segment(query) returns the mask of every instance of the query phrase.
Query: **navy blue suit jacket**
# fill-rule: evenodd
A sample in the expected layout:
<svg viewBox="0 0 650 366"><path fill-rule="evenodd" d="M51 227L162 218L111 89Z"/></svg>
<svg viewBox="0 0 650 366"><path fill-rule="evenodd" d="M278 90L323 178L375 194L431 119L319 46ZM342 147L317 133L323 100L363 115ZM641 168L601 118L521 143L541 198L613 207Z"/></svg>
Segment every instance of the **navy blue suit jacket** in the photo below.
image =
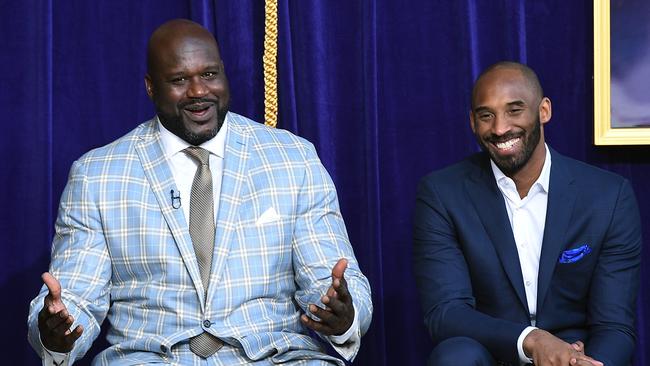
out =
<svg viewBox="0 0 650 366"><path fill-rule="evenodd" d="M479 153L447 168L434 172L422 179L419 186L414 217L414 269L424 313L425 323L435 343L454 336L467 336L475 339L485 346L496 359L518 364L516 341L520 334L530 323L529 314L516 245L507 214L504 199L498 188L486 153ZM629 364L635 343L635 305L639 279L641 240L640 218L634 194L628 181L617 175L563 156L551 149L551 169L547 213L539 268L536 325L569 342L580 340L586 342L586 353L610 366ZM558 263L563 251L578 248L587 244L592 251L574 263Z"/></svg>

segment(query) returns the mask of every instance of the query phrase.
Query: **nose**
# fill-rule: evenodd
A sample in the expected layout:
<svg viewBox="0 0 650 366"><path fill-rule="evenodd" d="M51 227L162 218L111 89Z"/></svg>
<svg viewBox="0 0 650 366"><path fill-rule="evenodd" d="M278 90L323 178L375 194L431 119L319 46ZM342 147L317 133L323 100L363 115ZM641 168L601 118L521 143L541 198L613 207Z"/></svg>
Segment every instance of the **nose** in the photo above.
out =
<svg viewBox="0 0 650 366"><path fill-rule="evenodd" d="M189 87L187 91L187 96L191 98L199 98L203 97L209 93L209 90L200 77L194 77L190 79L190 83Z"/></svg>
<svg viewBox="0 0 650 366"><path fill-rule="evenodd" d="M504 116L496 115L493 120L492 128L492 132L494 135L501 136L505 134L510 130L511 126L508 120L507 116Z"/></svg>

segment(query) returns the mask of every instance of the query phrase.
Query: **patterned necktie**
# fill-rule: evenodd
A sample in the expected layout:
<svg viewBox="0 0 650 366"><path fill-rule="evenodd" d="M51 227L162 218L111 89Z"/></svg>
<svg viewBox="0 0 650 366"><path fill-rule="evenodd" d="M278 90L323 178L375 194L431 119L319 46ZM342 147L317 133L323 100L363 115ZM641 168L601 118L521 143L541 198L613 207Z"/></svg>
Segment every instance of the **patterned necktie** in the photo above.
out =
<svg viewBox="0 0 650 366"><path fill-rule="evenodd" d="M184 151L199 164L192 185L190 203L190 209L189 230L199 267L201 278L206 296L209 282L215 234L214 205L212 186L212 178L209 166L209 151L196 147L189 147ZM190 339L190 350L205 359L220 349L223 344L220 340L207 332L203 333ZM209 320L205 320L204 324L209 324Z"/></svg>

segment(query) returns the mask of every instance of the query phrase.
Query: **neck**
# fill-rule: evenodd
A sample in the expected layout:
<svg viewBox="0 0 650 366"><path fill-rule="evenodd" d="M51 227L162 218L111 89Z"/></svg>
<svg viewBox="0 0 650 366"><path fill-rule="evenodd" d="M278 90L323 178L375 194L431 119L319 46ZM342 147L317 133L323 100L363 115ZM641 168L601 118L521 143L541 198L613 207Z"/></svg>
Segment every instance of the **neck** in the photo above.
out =
<svg viewBox="0 0 650 366"><path fill-rule="evenodd" d="M509 176L514 182L521 199L527 196L530 189L539 177L544 166L546 154L544 142L541 139L529 160L519 171Z"/></svg>

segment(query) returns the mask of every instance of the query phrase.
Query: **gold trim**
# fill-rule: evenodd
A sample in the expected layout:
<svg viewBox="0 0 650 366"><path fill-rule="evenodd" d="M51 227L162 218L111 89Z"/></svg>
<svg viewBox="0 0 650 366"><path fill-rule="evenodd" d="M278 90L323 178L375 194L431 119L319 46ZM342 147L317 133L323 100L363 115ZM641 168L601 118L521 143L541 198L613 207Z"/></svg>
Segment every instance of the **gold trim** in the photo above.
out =
<svg viewBox="0 0 650 366"><path fill-rule="evenodd" d="M278 17L277 0L265 0L265 29L264 42L263 65L264 93L264 115L265 125L273 127L277 126L278 106L277 83L277 55Z"/></svg>
<svg viewBox="0 0 650 366"><path fill-rule="evenodd" d="M611 121L611 100L610 77L610 0L594 0L593 4L594 14L594 139L595 145L643 145L650 144L650 128L612 128Z"/></svg>

